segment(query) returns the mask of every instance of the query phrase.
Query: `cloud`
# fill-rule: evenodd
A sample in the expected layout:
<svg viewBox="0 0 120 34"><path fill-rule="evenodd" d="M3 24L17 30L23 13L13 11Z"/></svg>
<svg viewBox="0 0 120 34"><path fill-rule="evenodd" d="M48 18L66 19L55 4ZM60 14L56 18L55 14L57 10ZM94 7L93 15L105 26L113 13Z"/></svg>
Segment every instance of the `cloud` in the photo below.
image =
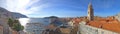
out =
<svg viewBox="0 0 120 34"><path fill-rule="evenodd" d="M29 11L29 12L25 10L26 3L27 5L29 2L29 0L6 0L6 2L7 8L6 6L7 10L8 10L12 12L16 12L24 14L24 15L32 13L32 12Z"/></svg>
<svg viewBox="0 0 120 34"><path fill-rule="evenodd" d="M0 7L6 8L5 7L7 6L5 4L6 0L0 0Z"/></svg>
<svg viewBox="0 0 120 34"><path fill-rule="evenodd" d="M43 5L35 6L33 4L35 4L36 2L41 2L41 0L6 0L7 3L6 4L8 6L6 7L9 11L11 11L11 12L18 12L18 13L21 13L25 15L33 14L41 10L42 8L48 7L48 4L42 4ZM28 9L26 9L27 7ZM37 5L37 4L36 5ZM33 6L32 6L33 5ZM29 7L29 8L28 7Z"/></svg>
<svg viewBox="0 0 120 34"><path fill-rule="evenodd" d="M70 0L72 1L68 0L70 1L66 0L6 0L7 2L7 8L9 11L21 13L28 16L29 17L33 17L30 15L34 14L39 15L39 14L43 14L42 12L44 12L44 15L45 14L49 12L50 9L52 11L50 12L51 14L53 10L55 12L56 11L58 11L61 12L59 11L63 12L68 12L69 9L71 12L74 11L78 12L81 11L79 12L87 11L87 7L86 9L87 5L86 7L87 3L85 3L87 1L87 0L81 2L77 2L79 1L78 0L74 1ZM99 1L95 1L93 2L98 2L98 6L99 4L98 8L100 5L102 7L104 3L109 3L104 1L103 3L102 1L102 5ZM104 5L108 7L111 5L107 4L109 5ZM83 4L82 2L83 2L84 2ZM78 4L77 5L77 3L78 3ZM79 3L80 3L80 4L79 5ZM86 5L85 6L85 4L86 4ZM64 11L62 11L62 10L63 10ZM45 12L45 11L46 11L47 12ZM40 15L40 16L41 16L42 15Z"/></svg>

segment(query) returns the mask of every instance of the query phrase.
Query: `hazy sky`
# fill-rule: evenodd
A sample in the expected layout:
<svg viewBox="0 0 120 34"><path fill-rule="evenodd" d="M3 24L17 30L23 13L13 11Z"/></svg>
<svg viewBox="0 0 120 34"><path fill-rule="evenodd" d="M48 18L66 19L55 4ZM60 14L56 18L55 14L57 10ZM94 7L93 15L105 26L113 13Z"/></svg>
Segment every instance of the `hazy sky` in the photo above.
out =
<svg viewBox="0 0 120 34"><path fill-rule="evenodd" d="M1 0L0 2L1 6L5 8L10 11L14 12L18 12L28 16L29 17L39 17L52 16L67 17L72 17L83 16L87 16L87 11L88 5L90 1L91 0ZM120 0L92 0L92 4L94 9L94 14L98 16L108 16L115 15L120 12Z"/></svg>

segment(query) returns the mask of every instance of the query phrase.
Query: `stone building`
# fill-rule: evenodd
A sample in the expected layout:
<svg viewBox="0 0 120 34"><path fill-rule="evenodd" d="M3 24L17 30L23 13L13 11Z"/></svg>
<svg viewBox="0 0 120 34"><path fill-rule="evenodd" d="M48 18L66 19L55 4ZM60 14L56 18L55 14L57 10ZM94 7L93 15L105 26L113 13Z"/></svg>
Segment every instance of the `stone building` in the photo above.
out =
<svg viewBox="0 0 120 34"><path fill-rule="evenodd" d="M93 8L91 3L89 3L88 8L88 20L90 20L90 21L94 19L94 13Z"/></svg>
<svg viewBox="0 0 120 34"><path fill-rule="evenodd" d="M83 20L82 21L78 21L79 22L79 26L78 26L78 33L77 34L120 34L120 23L119 20L116 19L114 18L118 18L119 16L115 17L114 16L106 17L106 18L102 18L102 17L96 17L94 18L94 12L93 12L92 4L90 2L88 6L88 19L89 21L83 21ZM94 20L95 19L95 20Z"/></svg>

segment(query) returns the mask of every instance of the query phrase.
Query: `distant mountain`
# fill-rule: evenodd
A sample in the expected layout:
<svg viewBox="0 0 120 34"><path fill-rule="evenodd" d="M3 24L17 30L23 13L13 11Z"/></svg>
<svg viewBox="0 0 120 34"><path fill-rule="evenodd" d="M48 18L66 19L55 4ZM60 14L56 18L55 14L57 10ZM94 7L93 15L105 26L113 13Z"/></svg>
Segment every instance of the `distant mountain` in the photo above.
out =
<svg viewBox="0 0 120 34"><path fill-rule="evenodd" d="M3 8L0 7L0 18L11 18L11 13L7 10Z"/></svg>
<svg viewBox="0 0 120 34"><path fill-rule="evenodd" d="M0 7L0 25L2 25L3 29L3 34L9 34L10 31L8 30L10 30L8 24L7 25L8 19L9 18L17 19L20 18L24 18L28 17L19 13L17 13L11 12L5 9Z"/></svg>
<svg viewBox="0 0 120 34"><path fill-rule="evenodd" d="M11 12L5 9L0 7L0 17L5 18L11 18L15 19L22 18L26 18L28 17L24 15L19 13Z"/></svg>
<svg viewBox="0 0 120 34"><path fill-rule="evenodd" d="M49 19L50 19L51 22L49 23L55 26L59 26L63 23L59 20L59 17L55 16L51 16L49 17L43 17Z"/></svg>
<svg viewBox="0 0 120 34"><path fill-rule="evenodd" d="M26 18L28 17L24 15L19 13L11 12L12 18L16 19L21 18Z"/></svg>

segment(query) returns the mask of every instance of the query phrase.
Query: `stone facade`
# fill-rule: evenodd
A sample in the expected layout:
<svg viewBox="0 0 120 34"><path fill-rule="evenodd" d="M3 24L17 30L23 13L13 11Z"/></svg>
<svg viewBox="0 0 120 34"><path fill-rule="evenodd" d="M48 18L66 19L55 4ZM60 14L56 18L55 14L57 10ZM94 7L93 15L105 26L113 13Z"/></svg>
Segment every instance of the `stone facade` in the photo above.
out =
<svg viewBox="0 0 120 34"><path fill-rule="evenodd" d="M74 26L73 21L71 21L67 23L69 24L67 25L73 26L73 24Z"/></svg>
<svg viewBox="0 0 120 34"><path fill-rule="evenodd" d="M114 17L118 20L120 21L120 13L115 16Z"/></svg>
<svg viewBox="0 0 120 34"><path fill-rule="evenodd" d="M77 34L119 34L119 33L107 30L99 28L94 27L87 25L86 26L86 22L80 22L82 23L78 23L80 24L79 27L79 32L78 30L79 33Z"/></svg>
<svg viewBox="0 0 120 34"><path fill-rule="evenodd" d="M92 5L93 4L89 3L88 8L88 18L90 21L94 19L94 14L93 10Z"/></svg>

